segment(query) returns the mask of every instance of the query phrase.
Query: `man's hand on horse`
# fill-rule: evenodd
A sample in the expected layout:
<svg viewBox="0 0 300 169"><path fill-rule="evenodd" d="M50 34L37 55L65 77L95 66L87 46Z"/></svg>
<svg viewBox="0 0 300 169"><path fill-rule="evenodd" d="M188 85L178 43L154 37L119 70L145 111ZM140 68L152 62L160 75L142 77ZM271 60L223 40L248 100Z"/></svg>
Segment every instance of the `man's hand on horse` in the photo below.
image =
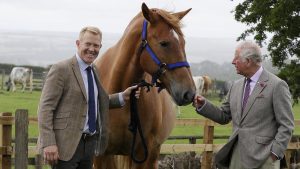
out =
<svg viewBox="0 0 300 169"><path fill-rule="evenodd" d="M197 109L202 107L205 103L205 98L204 97L200 95L196 95L194 98L192 106L193 105L196 109L197 107Z"/></svg>
<svg viewBox="0 0 300 169"><path fill-rule="evenodd" d="M128 87L127 89L122 92L123 97L125 101L128 101L130 99L130 95L133 90L137 89L135 93L135 97L138 99L140 95L141 88L139 87L137 86L139 85L135 85L135 86Z"/></svg>

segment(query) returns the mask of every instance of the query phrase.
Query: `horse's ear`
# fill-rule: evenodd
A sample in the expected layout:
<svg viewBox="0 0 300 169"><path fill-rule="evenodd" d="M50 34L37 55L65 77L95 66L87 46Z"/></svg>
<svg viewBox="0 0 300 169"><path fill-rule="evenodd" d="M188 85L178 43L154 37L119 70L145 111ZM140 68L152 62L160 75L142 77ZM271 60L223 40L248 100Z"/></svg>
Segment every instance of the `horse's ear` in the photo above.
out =
<svg viewBox="0 0 300 169"><path fill-rule="evenodd" d="M185 11L179 12L172 14L175 15L180 21L192 8L189 9Z"/></svg>
<svg viewBox="0 0 300 169"><path fill-rule="evenodd" d="M152 11L149 9L145 3L143 3L142 6L142 11L143 15L147 21L148 20L150 23L154 22L154 19Z"/></svg>

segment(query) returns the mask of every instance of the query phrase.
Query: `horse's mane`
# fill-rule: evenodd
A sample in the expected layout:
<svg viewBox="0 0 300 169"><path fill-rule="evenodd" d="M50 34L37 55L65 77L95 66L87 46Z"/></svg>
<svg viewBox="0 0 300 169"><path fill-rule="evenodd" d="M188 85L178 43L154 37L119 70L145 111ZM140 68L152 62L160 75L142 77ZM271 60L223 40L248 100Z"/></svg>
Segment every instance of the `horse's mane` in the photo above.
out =
<svg viewBox="0 0 300 169"><path fill-rule="evenodd" d="M166 23L170 25L179 36L183 36L183 32L181 30L182 24L179 18L172 14L174 13L167 11L166 11L162 9L157 9L155 8L150 10L153 10L151 11L158 14ZM131 21L129 25L132 25L132 22L134 22L135 19L142 16L142 12L141 12L136 16L135 16L133 20ZM128 28L128 26L125 31L126 33Z"/></svg>
<svg viewBox="0 0 300 169"><path fill-rule="evenodd" d="M158 15L162 17L164 21L170 25L178 35L183 36L183 34L180 28L182 27L182 25L179 18L174 15L171 15L174 13L166 11L162 9L154 9L154 10Z"/></svg>

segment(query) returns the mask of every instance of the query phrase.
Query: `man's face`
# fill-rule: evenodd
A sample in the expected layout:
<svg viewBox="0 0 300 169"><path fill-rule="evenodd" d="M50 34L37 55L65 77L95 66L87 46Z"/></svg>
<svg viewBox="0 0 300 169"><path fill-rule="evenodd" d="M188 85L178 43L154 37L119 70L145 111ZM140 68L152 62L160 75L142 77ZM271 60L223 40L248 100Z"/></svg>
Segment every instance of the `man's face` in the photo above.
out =
<svg viewBox="0 0 300 169"><path fill-rule="evenodd" d="M96 35L92 33L87 31L83 36L82 38L76 41L76 42L78 53L80 57L85 63L90 64L95 60L99 53L99 51L102 45L101 44L101 39L100 35Z"/></svg>
<svg viewBox="0 0 300 169"><path fill-rule="evenodd" d="M241 51L237 50L235 51L235 55L232 61L232 64L235 65L236 70L237 74L244 75L245 77L248 67L249 60L247 59L243 60L240 56L240 52Z"/></svg>

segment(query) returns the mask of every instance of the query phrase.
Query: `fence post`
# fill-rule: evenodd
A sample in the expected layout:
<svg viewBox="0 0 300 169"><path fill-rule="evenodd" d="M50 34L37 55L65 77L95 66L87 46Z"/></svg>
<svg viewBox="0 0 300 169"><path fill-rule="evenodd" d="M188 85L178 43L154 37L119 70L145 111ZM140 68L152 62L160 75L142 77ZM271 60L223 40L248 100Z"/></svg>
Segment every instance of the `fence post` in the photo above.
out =
<svg viewBox="0 0 300 169"><path fill-rule="evenodd" d="M5 71L6 70L2 69L2 77L1 86L1 90L4 90L4 86L5 76Z"/></svg>
<svg viewBox="0 0 300 169"><path fill-rule="evenodd" d="M8 122L2 125L2 146L6 148L5 152L2 156L2 169L11 169L12 165L11 160L12 149L11 151L12 137L12 124ZM0 115L3 117L12 117L12 113L8 112L5 112Z"/></svg>
<svg viewBox="0 0 300 169"><path fill-rule="evenodd" d="M28 110L22 109L17 109L15 115L15 169L27 169L28 163L28 123L29 125L28 116Z"/></svg>
<svg viewBox="0 0 300 169"><path fill-rule="evenodd" d="M212 121L208 119L206 119L204 127L204 131L203 142L205 144L213 144L214 130L214 126ZM203 154L202 158L201 169L211 169L212 167L212 163L213 151L204 151Z"/></svg>
<svg viewBox="0 0 300 169"><path fill-rule="evenodd" d="M189 169L194 169L195 167L195 160L196 152L192 151L191 153L190 151L190 155L191 157L189 163ZM195 137L191 137L190 139L189 137L189 143L192 144L196 144L196 138Z"/></svg>
<svg viewBox="0 0 300 169"><path fill-rule="evenodd" d="M42 156L39 154L38 153L35 157L35 169L42 169L43 165L42 160Z"/></svg>

